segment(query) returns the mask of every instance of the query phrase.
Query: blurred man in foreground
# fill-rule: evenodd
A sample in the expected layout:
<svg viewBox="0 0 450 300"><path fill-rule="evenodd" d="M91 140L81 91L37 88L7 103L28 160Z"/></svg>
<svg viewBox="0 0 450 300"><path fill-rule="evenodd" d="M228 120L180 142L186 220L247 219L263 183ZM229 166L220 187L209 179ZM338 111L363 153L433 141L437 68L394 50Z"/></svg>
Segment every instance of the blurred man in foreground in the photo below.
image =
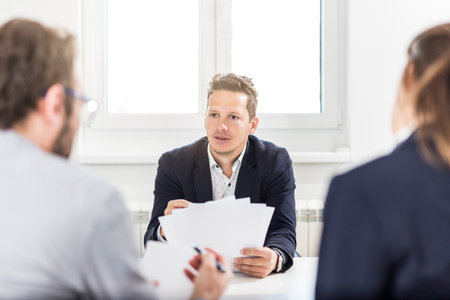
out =
<svg viewBox="0 0 450 300"><path fill-rule="evenodd" d="M67 159L78 127L83 104L90 101L75 91L74 62L75 56L74 39L69 33L61 34L36 22L15 19L0 27L0 214L0 298L13 299L92 298L107 299L141 299L154 298L153 288L138 270L138 253L132 238L132 226L120 195L110 186L85 174L67 163ZM221 256L212 251L192 260L191 265L199 271L197 277L188 271L187 276L195 283L192 298L216 299L222 294L231 278L229 267L224 274L217 270L215 260L219 259L226 264Z"/></svg>

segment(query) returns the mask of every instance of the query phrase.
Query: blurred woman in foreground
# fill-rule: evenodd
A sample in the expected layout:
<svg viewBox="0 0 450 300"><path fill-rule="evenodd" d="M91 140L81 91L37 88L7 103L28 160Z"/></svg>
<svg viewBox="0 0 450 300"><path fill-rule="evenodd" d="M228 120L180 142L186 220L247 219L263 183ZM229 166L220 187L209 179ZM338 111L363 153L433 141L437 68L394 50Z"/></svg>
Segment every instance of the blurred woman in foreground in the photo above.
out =
<svg viewBox="0 0 450 300"><path fill-rule="evenodd" d="M317 299L450 299L450 24L444 24L425 31L413 40L408 50L408 61L403 76L394 113L393 128L395 134L405 136L392 153L334 178L330 185L325 205L324 226L320 255L316 294Z"/></svg>

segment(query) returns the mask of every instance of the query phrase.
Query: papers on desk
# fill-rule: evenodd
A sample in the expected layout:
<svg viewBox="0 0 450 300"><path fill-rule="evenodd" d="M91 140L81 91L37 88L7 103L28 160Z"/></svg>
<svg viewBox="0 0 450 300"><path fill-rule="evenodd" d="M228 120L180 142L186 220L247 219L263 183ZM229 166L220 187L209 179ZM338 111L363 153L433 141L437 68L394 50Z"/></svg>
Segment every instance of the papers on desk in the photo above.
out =
<svg viewBox="0 0 450 300"><path fill-rule="evenodd" d="M204 203L191 203L187 208L174 210L171 215L159 217L160 223L164 231L167 240L170 245L181 245L190 247L194 244L203 247L208 247L216 250L223 255L230 261L235 257L241 256L240 249L247 248L262 247L273 214L274 208L258 203L250 203L250 198L237 199L233 196L219 200L211 201Z"/></svg>
<svg viewBox="0 0 450 300"><path fill-rule="evenodd" d="M152 241L147 242L145 255L141 261L142 272L150 280L157 280L160 284L154 289L160 299L181 299L186 298L193 292L193 285L184 274L184 268L191 268L189 262L196 254L192 246L208 247L216 250L227 258L231 266L231 262L234 257L241 256L240 250L244 248L262 247L274 209L263 204L251 204L249 198L237 199L230 197L219 200L211 201L204 203L191 203L187 208L174 210L171 215L160 217L159 220L169 243L164 243Z"/></svg>
<svg viewBox="0 0 450 300"><path fill-rule="evenodd" d="M197 253L190 247L169 245L168 244L154 241L148 241L146 245L146 250L144 256L141 261L141 267L144 275L150 280L158 280L158 286L154 289L158 299L187 299L192 293L193 289L193 285L184 273L184 268L188 268L193 269L189 265L189 260L193 258Z"/></svg>

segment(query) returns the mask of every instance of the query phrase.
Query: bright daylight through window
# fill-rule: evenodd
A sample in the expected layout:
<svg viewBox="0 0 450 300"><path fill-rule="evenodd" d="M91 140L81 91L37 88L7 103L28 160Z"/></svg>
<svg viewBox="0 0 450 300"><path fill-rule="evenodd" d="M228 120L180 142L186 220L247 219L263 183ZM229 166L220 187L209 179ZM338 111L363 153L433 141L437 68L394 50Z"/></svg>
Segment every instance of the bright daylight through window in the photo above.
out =
<svg viewBox="0 0 450 300"><path fill-rule="evenodd" d="M106 70L107 110L108 114L192 114L199 113L206 84L212 74L201 74L202 70L213 70L217 72L234 72L252 78L260 95L259 113L321 113L321 48L321 1L314 0L206 0L216 7L213 11L203 10L200 1L174 0L170 1L148 0L107 1L107 65ZM212 36L202 36L202 21L205 17L226 30L216 30ZM220 51L217 41L225 38L231 42L229 51ZM226 11L219 11L222 6L217 4L222 1L226 4ZM212 49L210 54L199 49ZM211 68L204 68L205 64L212 64Z"/></svg>
<svg viewBox="0 0 450 300"><path fill-rule="evenodd" d="M130 0L126 1L107 1L107 113L198 113L198 80L199 76L198 47L198 36L199 18L198 5L196 1L177 0L166 1L152 0Z"/></svg>
<svg viewBox="0 0 450 300"><path fill-rule="evenodd" d="M278 0L237 0L232 3L232 71L239 74L247 74L253 79L259 93L259 99L260 103L258 109L259 113L321 113L320 92L320 1Z"/></svg>

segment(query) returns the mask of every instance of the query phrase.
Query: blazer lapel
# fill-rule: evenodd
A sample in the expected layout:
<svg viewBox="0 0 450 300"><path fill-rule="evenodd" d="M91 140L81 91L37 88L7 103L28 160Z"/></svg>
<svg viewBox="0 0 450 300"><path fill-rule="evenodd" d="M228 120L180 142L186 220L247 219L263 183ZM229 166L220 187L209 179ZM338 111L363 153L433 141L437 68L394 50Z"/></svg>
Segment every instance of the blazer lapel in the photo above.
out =
<svg viewBox="0 0 450 300"><path fill-rule="evenodd" d="M196 164L196 165L193 171L193 176L196 194L196 202L200 203L212 200L212 185L207 150L207 142L205 142L198 150L194 159Z"/></svg>
<svg viewBox="0 0 450 300"><path fill-rule="evenodd" d="M249 139L247 146L246 152L244 155L240 169L237 181L235 193L236 198L251 197L252 192L255 180L256 180L256 157L253 146Z"/></svg>

